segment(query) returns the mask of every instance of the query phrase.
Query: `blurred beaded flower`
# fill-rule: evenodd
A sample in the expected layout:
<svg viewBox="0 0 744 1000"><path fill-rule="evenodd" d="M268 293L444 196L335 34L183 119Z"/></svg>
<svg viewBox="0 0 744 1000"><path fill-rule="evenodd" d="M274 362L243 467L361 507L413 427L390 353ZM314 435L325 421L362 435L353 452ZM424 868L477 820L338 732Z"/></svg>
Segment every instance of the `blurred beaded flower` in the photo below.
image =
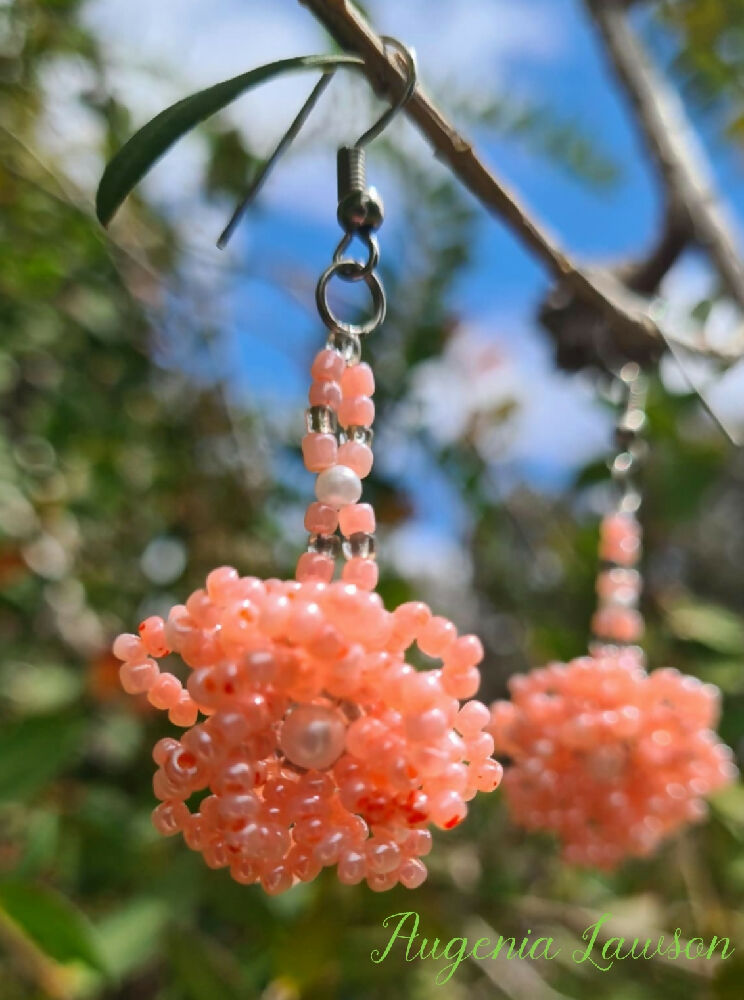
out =
<svg viewBox="0 0 744 1000"><path fill-rule="evenodd" d="M662 839L685 823L701 820L707 812L703 798L732 780L736 773L730 750L718 740L712 729L718 717L718 689L672 669L659 669L647 674L637 650L608 648L564 664L556 664L510 679L511 701L494 703L489 727L499 753L508 754L512 762L505 771L504 788L512 818L525 829L553 831L560 838L566 861L611 870L626 857L649 855Z"/></svg>
<svg viewBox="0 0 744 1000"><path fill-rule="evenodd" d="M597 579L599 606L591 624L596 640L589 655L510 678L511 701L494 702L488 731L494 736L496 751L511 758L504 777L504 791L513 820L526 829L554 832L559 838L566 861L611 870L627 857L649 855L667 834L706 815L705 797L729 782L738 774L730 751L713 732L719 714L718 688L672 669L645 670L643 652L637 644L643 633L643 621L637 607L641 581L636 565L641 553L641 532L635 514L640 498L627 479L638 453L634 437L642 424L643 392L635 365L623 369L628 385L627 405L619 425L619 437L624 447L613 463L613 474L622 487L618 510L606 516L601 523L599 554L604 566Z"/></svg>

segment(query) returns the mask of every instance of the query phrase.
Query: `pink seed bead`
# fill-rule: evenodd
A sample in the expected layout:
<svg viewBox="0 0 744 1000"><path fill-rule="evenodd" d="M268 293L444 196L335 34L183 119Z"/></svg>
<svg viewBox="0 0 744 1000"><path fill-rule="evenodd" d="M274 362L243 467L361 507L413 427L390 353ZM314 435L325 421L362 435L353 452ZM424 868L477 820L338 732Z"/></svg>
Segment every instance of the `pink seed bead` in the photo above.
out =
<svg viewBox="0 0 744 1000"><path fill-rule="evenodd" d="M433 616L430 609L424 602L405 602L397 607L393 613L396 621L411 632L414 636L418 636L427 625Z"/></svg>
<svg viewBox="0 0 744 1000"><path fill-rule="evenodd" d="M331 582L334 571L334 561L332 557L326 554L311 552L305 552L299 558L296 570L296 579L301 582L312 580L320 580L324 582Z"/></svg>
<svg viewBox="0 0 744 1000"><path fill-rule="evenodd" d="M162 709L171 709L177 704L181 697L183 688L179 679L172 674L168 673L161 673L157 678L148 692L148 699L155 708Z"/></svg>
<svg viewBox="0 0 744 1000"><path fill-rule="evenodd" d="M127 694L139 694L147 692L158 679L159 671L157 663L151 659L146 659L140 663L124 662L119 670L120 683Z"/></svg>
<svg viewBox="0 0 744 1000"><path fill-rule="evenodd" d="M371 449L366 445L356 441L347 441L340 446L338 450L338 463L350 467L361 479L370 474L373 462L373 454Z"/></svg>
<svg viewBox="0 0 744 1000"><path fill-rule="evenodd" d="M350 885L355 885L362 881L364 877L366 869L366 859L364 854L357 850L353 849L343 851L338 862L337 873L339 881L343 884Z"/></svg>
<svg viewBox="0 0 744 1000"><path fill-rule="evenodd" d="M344 372L346 366L344 360L340 354L331 349L324 349L317 354L311 366L311 375L313 379L318 380L334 381L338 382L341 378Z"/></svg>
<svg viewBox="0 0 744 1000"><path fill-rule="evenodd" d="M475 784L479 791L488 793L494 791L499 785L503 776L503 766L498 762L491 759L486 759L478 763L475 767Z"/></svg>
<svg viewBox="0 0 744 1000"><path fill-rule="evenodd" d="M219 605L225 605L240 587L240 578L236 569L229 566L221 566L211 571L206 577L206 588L207 594L211 601Z"/></svg>
<svg viewBox="0 0 744 1000"><path fill-rule="evenodd" d="M365 849L368 871L378 874L385 874L396 870L399 866L401 858L401 852L397 844L391 841L383 840L377 837L372 837L366 842Z"/></svg>
<svg viewBox="0 0 744 1000"><path fill-rule="evenodd" d="M445 790L436 792L430 797L429 806L431 820L436 826L442 829L451 829L459 824L464 818L467 813L467 808L459 795L453 791Z"/></svg>
<svg viewBox="0 0 744 1000"><path fill-rule="evenodd" d="M308 532L329 535L334 533L339 523L339 511L332 507L318 502L313 502L308 506L305 517L304 523L305 527Z"/></svg>
<svg viewBox="0 0 744 1000"><path fill-rule="evenodd" d="M493 754L495 746L493 737L489 732L482 731L477 733L474 737L466 741L466 757L471 761L481 761L489 757Z"/></svg>
<svg viewBox="0 0 744 1000"><path fill-rule="evenodd" d="M448 722L446 713L440 708L434 707L424 711L406 716L405 721L405 728L406 734L412 741L419 741L434 742L442 738L448 730Z"/></svg>
<svg viewBox="0 0 744 1000"><path fill-rule="evenodd" d="M165 801L156 807L152 814L152 822L158 832L163 836L171 836L182 830L190 815L188 808L182 801Z"/></svg>
<svg viewBox="0 0 744 1000"><path fill-rule="evenodd" d="M620 603L630 603L637 598L640 591L641 583L640 576L637 570L626 568L614 567L597 575L596 590L601 600L610 600Z"/></svg>
<svg viewBox="0 0 744 1000"><path fill-rule="evenodd" d="M371 534L375 533L376 523L374 511L370 504L351 504L341 509L338 515L338 522L343 534L347 537L355 533L364 533Z"/></svg>
<svg viewBox="0 0 744 1000"><path fill-rule="evenodd" d="M400 883L407 889L416 889L427 879L427 867L417 858L406 858L401 865L399 871L398 875Z"/></svg>
<svg viewBox="0 0 744 1000"><path fill-rule="evenodd" d="M288 890L293 885L293 877L291 869L286 864L278 864L268 870L264 870L260 878L261 884L264 890L268 895L273 896L278 895Z"/></svg>
<svg viewBox="0 0 744 1000"><path fill-rule="evenodd" d="M338 408L338 420L343 427L356 426L368 427L373 424L375 413L375 405L370 397L363 395L343 399Z"/></svg>
<svg viewBox="0 0 744 1000"><path fill-rule="evenodd" d="M488 708L482 703L478 701L468 701L458 712L454 725L458 732L466 739L472 739L486 727L490 720L490 713Z"/></svg>
<svg viewBox="0 0 744 1000"><path fill-rule="evenodd" d="M323 613L318 604L295 601L292 605L286 633L289 640L294 643L305 643L313 639L319 634L325 623Z"/></svg>
<svg viewBox="0 0 744 1000"><path fill-rule="evenodd" d="M640 554L641 534L640 526L633 515L621 514L615 514L604 517L600 529L600 555L602 559L618 563L624 566L632 566L637 560Z"/></svg>
<svg viewBox="0 0 744 1000"><path fill-rule="evenodd" d="M113 654L118 660L135 662L143 660L146 656L146 651L143 643L140 637L127 633L123 633L117 637L113 644L112 649Z"/></svg>
<svg viewBox="0 0 744 1000"><path fill-rule="evenodd" d="M446 693L461 700L472 698L477 692L480 685L480 671L474 666L461 671L454 671L445 667L442 673L442 686Z"/></svg>
<svg viewBox="0 0 744 1000"><path fill-rule="evenodd" d="M165 622L160 616L151 616L140 623L138 630L142 639L148 654L156 658L166 656L169 652L167 644L165 640Z"/></svg>
<svg viewBox="0 0 744 1000"><path fill-rule="evenodd" d="M319 472L332 466L336 463L338 446L335 436L331 434L309 433L302 440L302 449L305 466L310 472Z"/></svg>
<svg viewBox="0 0 744 1000"><path fill-rule="evenodd" d="M375 387L375 382L372 370L367 363L362 362L355 365L351 365L346 368L340 380L341 391L346 398L357 396L373 396Z"/></svg>
<svg viewBox="0 0 744 1000"><path fill-rule="evenodd" d="M342 399L342 391L338 382L330 380L316 380L311 383L308 396L310 406L327 406L336 411Z"/></svg>
<svg viewBox="0 0 744 1000"><path fill-rule="evenodd" d="M434 657L440 657L452 646L457 638L457 630L452 622L441 616L433 616L419 635L417 641L420 649L427 655Z"/></svg>
<svg viewBox="0 0 744 1000"><path fill-rule="evenodd" d="M621 642L635 642L642 637L644 629L643 619L640 613L635 609L619 607L601 608L594 614L591 627L595 635Z"/></svg>
<svg viewBox="0 0 744 1000"><path fill-rule="evenodd" d="M371 591L375 589L379 578L379 568L374 560L358 557L353 557L346 562L342 571L342 578L345 583L354 584L362 590Z"/></svg>
<svg viewBox="0 0 744 1000"><path fill-rule="evenodd" d="M272 638L282 635L289 617L291 605L288 597L283 594L274 593L267 597L259 616L259 627L263 633Z"/></svg>
<svg viewBox="0 0 744 1000"><path fill-rule="evenodd" d="M188 692L183 690L177 703L170 708L169 713L169 720L175 725L186 728L193 726L196 722L198 715L198 707L191 697Z"/></svg>
<svg viewBox="0 0 744 1000"><path fill-rule="evenodd" d="M458 638L447 650L444 656L445 665L456 671L461 671L479 664L483 658L484 652L480 639L474 635L465 635Z"/></svg>

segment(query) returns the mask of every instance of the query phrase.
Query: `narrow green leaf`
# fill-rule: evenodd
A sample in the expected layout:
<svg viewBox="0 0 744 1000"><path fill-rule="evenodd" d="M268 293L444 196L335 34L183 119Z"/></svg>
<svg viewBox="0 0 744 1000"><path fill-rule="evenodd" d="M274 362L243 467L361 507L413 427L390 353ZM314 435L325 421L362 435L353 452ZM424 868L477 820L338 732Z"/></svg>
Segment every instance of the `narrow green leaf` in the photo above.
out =
<svg viewBox="0 0 744 1000"><path fill-rule="evenodd" d="M126 197L153 165L175 142L198 124L225 107L248 90L272 78L288 72L313 69L327 72L343 66L357 67L363 63L358 57L339 55L327 56L320 55L289 58L263 66L188 96L165 110L145 125L127 141L107 165L99 185L96 198L96 213L102 224L107 225Z"/></svg>
<svg viewBox="0 0 744 1000"><path fill-rule="evenodd" d="M681 603L667 610L667 622L670 629L678 638L699 643L717 652L730 655L742 655L744 651L744 621L735 613L725 608L710 604L693 604Z"/></svg>
<svg viewBox="0 0 744 1000"><path fill-rule="evenodd" d="M20 881L0 882L0 912L8 919L47 957L61 964L80 962L99 972L106 972L92 926L82 912L63 896L48 888Z"/></svg>
<svg viewBox="0 0 744 1000"><path fill-rule="evenodd" d="M192 932L184 928L177 928L169 937L167 945L170 973L184 1000L213 1000L218 997L222 1000L245 1000L250 994L245 991L241 968L232 955L215 941Z"/></svg>

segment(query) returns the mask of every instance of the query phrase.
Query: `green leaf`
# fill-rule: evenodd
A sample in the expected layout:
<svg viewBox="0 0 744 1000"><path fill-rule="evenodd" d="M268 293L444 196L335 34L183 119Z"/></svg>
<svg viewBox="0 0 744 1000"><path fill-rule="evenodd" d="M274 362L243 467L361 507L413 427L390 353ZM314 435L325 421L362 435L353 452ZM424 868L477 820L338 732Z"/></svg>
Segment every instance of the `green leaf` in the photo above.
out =
<svg viewBox="0 0 744 1000"><path fill-rule="evenodd" d="M80 962L101 973L106 971L93 928L82 913L68 899L51 889L25 882L9 881L0 884L0 913L8 919L47 957L61 964Z"/></svg>
<svg viewBox="0 0 744 1000"><path fill-rule="evenodd" d="M712 810L740 841L744 837L744 788L739 784L734 784L719 791L708 800Z"/></svg>
<svg viewBox="0 0 744 1000"><path fill-rule="evenodd" d="M67 766L79 749L83 732L83 722L75 716L56 716L33 717L14 723L8 723L0 727L0 801L28 798Z"/></svg>
<svg viewBox="0 0 744 1000"><path fill-rule="evenodd" d="M247 996L242 979L240 967L229 952L219 946L216 942L181 927L171 934L167 943L167 950L171 974L185 1000L213 1000L218 997L222 1000L246 1000Z"/></svg>
<svg viewBox="0 0 744 1000"><path fill-rule="evenodd" d="M96 213L102 224L107 225L126 197L153 165L174 143L198 124L225 107L251 88L283 73L312 69L328 72L343 66L360 66L363 60L353 56L303 56L276 61L220 83L186 97L159 114L130 138L107 165L99 185L96 197Z"/></svg>
<svg viewBox="0 0 744 1000"><path fill-rule="evenodd" d="M140 898L123 908L107 915L100 921L99 930L100 947L113 976L121 978L144 965L157 954L161 946L161 935L168 919L168 908L163 900Z"/></svg>
<svg viewBox="0 0 744 1000"><path fill-rule="evenodd" d="M724 608L710 604L678 604L667 611L667 622L670 629L678 638L696 642L718 652L733 655L744 655L744 623L740 616Z"/></svg>

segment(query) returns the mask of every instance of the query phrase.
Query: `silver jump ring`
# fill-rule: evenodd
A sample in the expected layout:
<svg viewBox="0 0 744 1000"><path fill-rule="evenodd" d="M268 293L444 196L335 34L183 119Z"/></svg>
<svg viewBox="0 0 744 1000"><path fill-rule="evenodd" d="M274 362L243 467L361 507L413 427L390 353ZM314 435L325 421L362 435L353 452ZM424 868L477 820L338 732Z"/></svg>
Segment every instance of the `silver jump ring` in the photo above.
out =
<svg viewBox="0 0 744 1000"><path fill-rule="evenodd" d="M332 330L360 337L370 334L383 323L386 313L386 302L384 288L380 279L374 271L367 272L361 263L351 260L334 260L320 276L316 289L316 302L319 313L325 325ZM374 312L372 316L364 322L357 324L341 320L332 311L327 300L327 287L334 274L351 281L363 280L370 290ZM349 277L352 269L356 276Z"/></svg>
<svg viewBox="0 0 744 1000"><path fill-rule="evenodd" d="M362 234L350 232L346 232L337 246L333 255L333 263L346 266L339 269L339 276L348 281L356 281L363 280L366 275L375 270L379 262L379 246L375 237L370 234ZM366 263L352 258L345 258L343 255L353 239L354 235L358 235L368 248L368 257Z"/></svg>

